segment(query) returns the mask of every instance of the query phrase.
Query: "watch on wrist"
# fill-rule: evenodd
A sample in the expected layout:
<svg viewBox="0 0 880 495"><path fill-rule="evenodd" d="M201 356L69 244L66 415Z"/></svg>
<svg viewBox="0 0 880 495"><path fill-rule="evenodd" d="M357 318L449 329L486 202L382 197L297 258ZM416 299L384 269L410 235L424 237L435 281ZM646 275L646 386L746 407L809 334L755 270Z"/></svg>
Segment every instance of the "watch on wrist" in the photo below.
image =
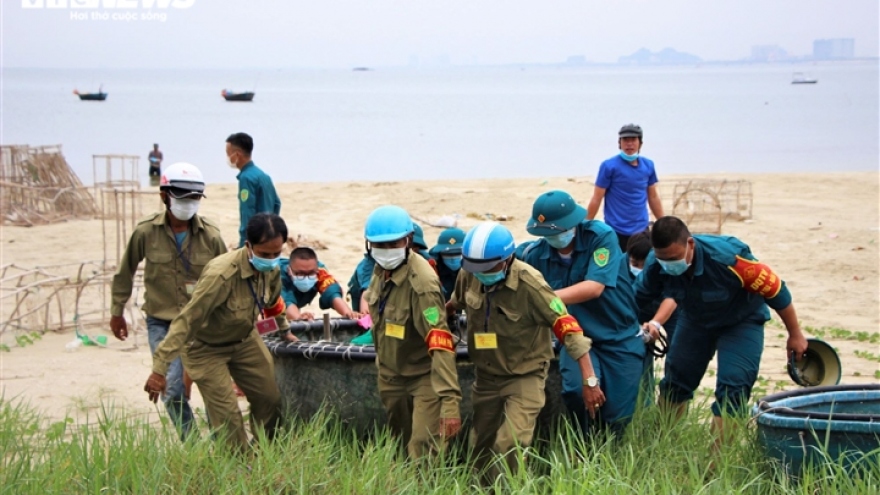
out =
<svg viewBox="0 0 880 495"><path fill-rule="evenodd" d="M594 387L598 386L599 382L598 378L594 375L587 378L583 380L583 385L586 386L590 387Z"/></svg>

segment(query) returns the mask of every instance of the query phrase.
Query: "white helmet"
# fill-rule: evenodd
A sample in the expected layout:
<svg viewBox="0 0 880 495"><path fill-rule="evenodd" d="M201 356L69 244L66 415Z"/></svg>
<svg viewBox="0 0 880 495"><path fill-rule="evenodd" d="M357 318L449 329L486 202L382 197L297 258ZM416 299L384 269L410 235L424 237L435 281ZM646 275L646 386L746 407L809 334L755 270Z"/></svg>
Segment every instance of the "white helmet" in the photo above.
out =
<svg viewBox="0 0 880 495"><path fill-rule="evenodd" d="M194 196L204 197L205 183L201 171L195 166L189 163L183 162L178 162L167 167L162 173L160 183L160 190L166 190L169 194L178 199Z"/></svg>

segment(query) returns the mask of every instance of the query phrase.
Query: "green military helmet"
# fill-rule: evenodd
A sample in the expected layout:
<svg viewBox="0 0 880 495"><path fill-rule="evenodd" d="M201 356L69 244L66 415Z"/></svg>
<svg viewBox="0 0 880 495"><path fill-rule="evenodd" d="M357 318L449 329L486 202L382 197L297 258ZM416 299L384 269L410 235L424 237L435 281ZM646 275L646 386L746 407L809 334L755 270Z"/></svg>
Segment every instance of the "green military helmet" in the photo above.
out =
<svg viewBox="0 0 880 495"><path fill-rule="evenodd" d="M419 251L429 249L424 239L424 235L423 230L417 223L413 222L413 244Z"/></svg>
<svg viewBox="0 0 880 495"><path fill-rule="evenodd" d="M808 346L801 360L794 360L794 352L790 357L787 368L789 374L793 381L799 385L806 387L836 385L840 382L842 374L841 362L837 353L830 345L820 339L807 339Z"/></svg>
<svg viewBox="0 0 880 495"><path fill-rule="evenodd" d="M528 232L533 235L544 237L561 234L573 228L586 219L587 210L578 204L569 193L561 190L554 190L542 194L538 197L533 205L532 216L526 226Z"/></svg>
<svg viewBox="0 0 880 495"><path fill-rule="evenodd" d="M462 245L466 235L464 231L454 227L446 229L440 233L437 242L437 244L430 249L430 254L435 255L460 255L462 252Z"/></svg>

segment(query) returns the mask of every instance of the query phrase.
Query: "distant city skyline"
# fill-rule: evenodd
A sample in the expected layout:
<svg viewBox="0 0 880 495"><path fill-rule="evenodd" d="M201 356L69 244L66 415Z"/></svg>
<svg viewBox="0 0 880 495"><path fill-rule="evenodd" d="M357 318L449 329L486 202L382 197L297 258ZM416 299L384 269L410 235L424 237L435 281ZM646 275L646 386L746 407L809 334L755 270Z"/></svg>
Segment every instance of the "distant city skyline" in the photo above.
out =
<svg viewBox="0 0 880 495"><path fill-rule="evenodd" d="M807 57L814 53L816 39L854 39L853 58L878 58L880 3L876 0L785 0L718 3L693 0L589 2L564 0L550 4L521 0L468 2L459 0L411 3L394 0L306 2L245 2L227 0L4 0L1 4L0 67L117 68L297 68L535 64L563 64L572 57L584 63L613 64L644 49L656 54L669 48L707 61L743 61L756 58L753 47L776 46L788 57Z"/></svg>

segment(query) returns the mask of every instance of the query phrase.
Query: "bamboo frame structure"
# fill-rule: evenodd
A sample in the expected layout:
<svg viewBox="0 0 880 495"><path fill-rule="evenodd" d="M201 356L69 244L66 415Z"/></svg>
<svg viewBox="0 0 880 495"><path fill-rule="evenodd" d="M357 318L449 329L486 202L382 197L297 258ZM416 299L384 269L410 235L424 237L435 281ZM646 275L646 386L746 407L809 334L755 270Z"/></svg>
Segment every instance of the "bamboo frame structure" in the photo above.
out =
<svg viewBox="0 0 880 495"><path fill-rule="evenodd" d="M744 221L752 218L753 202L751 182L745 180L696 179L675 182L672 195L673 205L671 214L682 219L693 233L705 233L720 234L724 223L729 220Z"/></svg>
<svg viewBox="0 0 880 495"><path fill-rule="evenodd" d="M95 216L98 212L94 199L68 164L61 151L61 145L38 146L18 145L0 145L0 209L4 223L12 225L29 226L59 222L77 218L90 218Z"/></svg>

